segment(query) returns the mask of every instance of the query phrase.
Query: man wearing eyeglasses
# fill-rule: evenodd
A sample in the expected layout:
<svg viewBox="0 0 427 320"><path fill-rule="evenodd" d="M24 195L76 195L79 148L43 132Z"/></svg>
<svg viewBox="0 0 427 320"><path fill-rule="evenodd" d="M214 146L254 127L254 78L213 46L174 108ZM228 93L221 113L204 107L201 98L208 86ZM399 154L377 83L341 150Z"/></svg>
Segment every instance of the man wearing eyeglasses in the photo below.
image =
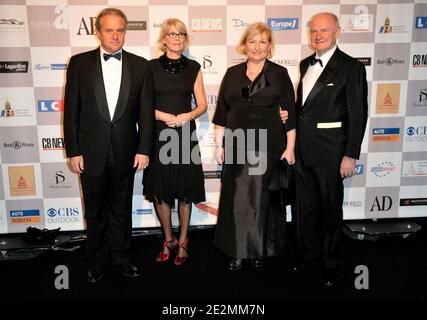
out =
<svg viewBox="0 0 427 320"><path fill-rule="evenodd" d="M132 278L140 276L140 269L130 261L130 246L132 227L131 211L134 176L135 172L146 168L149 162L149 156L151 149L154 119L153 98L153 83L148 61L122 49L126 33L127 19L122 11L112 8L106 8L97 16L96 23L97 36L100 41L100 47L94 50L75 55L70 60L68 67L64 103L64 135L67 155L72 171L80 175L84 199L87 234L86 255L89 261L88 281L92 283L98 282L103 276L103 269L107 263L112 263L125 277Z"/></svg>

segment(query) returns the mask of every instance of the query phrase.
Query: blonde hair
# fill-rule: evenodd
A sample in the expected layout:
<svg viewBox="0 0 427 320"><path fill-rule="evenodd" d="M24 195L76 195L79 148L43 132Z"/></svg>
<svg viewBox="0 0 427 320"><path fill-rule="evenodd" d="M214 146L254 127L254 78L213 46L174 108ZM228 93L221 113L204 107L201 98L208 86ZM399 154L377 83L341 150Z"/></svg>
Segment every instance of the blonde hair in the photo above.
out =
<svg viewBox="0 0 427 320"><path fill-rule="evenodd" d="M184 23L180 20L176 18L168 18L162 22L159 36L157 41L158 45L158 49L165 54L167 50L166 46L163 41L165 36L169 33L170 28L173 26L177 28L179 32L186 33L187 35L184 41L184 50L188 48L190 44L187 29Z"/></svg>
<svg viewBox="0 0 427 320"><path fill-rule="evenodd" d="M247 40L251 39L257 35L262 35L266 32L269 42L270 46L269 51L267 57L269 59L273 57L274 51L274 41L272 35L272 31L270 27L266 23L260 22L256 22L249 25L244 31L238 44L237 49L238 53L245 55L247 54L245 45Z"/></svg>

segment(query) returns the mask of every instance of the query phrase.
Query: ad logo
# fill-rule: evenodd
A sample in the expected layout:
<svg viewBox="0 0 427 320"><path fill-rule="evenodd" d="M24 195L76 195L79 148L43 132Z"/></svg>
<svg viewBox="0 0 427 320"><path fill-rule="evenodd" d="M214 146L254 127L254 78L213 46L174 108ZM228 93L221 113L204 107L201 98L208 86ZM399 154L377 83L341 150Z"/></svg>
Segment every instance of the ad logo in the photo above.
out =
<svg viewBox="0 0 427 320"><path fill-rule="evenodd" d="M393 202L392 203L392 198L389 196L384 196L380 197L375 197L374 201L370 209L371 212L376 211L388 211L391 209Z"/></svg>

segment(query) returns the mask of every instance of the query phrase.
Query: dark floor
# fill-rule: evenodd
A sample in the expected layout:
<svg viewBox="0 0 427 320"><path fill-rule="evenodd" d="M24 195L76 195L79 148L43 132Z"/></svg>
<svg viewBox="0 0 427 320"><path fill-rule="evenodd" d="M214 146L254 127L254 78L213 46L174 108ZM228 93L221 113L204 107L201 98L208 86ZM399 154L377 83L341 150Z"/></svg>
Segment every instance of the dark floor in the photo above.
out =
<svg viewBox="0 0 427 320"><path fill-rule="evenodd" d="M284 257L270 258L262 269L256 270L248 266L241 271L231 272L227 270L228 259L212 246L213 228L191 231L190 236L190 258L187 264L182 267L176 267L171 261L160 265L153 260L161 246L161 238L157 235L135 236L133 240L134 261L143 267L143 274L140 278L131 280L124 279L113 270L109 270L102 281L94 285L86 282L86 270L81 250L70 252L46 250L38 257L27 260L0 260L0 301L9 300L86 300L99 299L142 300L165 304L170 301L181 302L222 301L258 301L331 300L427 300L427 224L425 220L415 220L423 227L418 233L405 239L398 237L382 238L376 241L354 240L347 236L343 236L344 268L344 276L341 282L330 288L322 287L319 281L320 273L315 269L296 274L287 271L287 261ZM69 290L57 290L54 285L57 275L54 271L57 265L66 265L69 270ZM365 265L369 271L369 289L356 290L354 283L356 278L355 269L358 265Z"/></svg>

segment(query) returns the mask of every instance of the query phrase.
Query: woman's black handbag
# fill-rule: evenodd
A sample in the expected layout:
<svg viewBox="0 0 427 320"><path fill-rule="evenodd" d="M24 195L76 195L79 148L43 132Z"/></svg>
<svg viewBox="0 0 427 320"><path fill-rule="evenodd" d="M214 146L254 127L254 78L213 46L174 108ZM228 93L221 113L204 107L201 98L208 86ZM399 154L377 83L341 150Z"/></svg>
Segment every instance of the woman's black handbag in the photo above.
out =
<svg viewBox="0 0 427 320"><path fill-rule="evenodd" d="M271 182L269 188L270 190L275 191L280 190L281 194L282 204L286 205L295 204L295 170L293 165L289 165L288 161L284 158L283 160L280 160L276 168L272 173Z"/></svg>

